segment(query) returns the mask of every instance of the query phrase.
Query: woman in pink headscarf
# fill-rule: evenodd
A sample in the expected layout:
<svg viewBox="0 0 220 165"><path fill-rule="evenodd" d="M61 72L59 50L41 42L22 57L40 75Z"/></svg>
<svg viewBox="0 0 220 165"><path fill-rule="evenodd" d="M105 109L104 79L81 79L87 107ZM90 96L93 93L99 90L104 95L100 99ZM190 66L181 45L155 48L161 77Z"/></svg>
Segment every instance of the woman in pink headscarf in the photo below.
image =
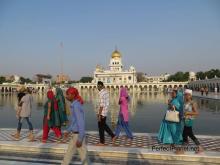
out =
<svg viewBox="0 0 220 165"><path fill-rule="evenodd" d="M130 130L128 122L129 122L129 117L128 104L130 100L128 93L126 88L122 87L120 90L120 95L119 102L120 108L118 120L117 125L115 132L115 136L118 137L119 137L121 131L123 128L125 132L128 138L129 139L133 140L133 136L131 130Z"/></svg>

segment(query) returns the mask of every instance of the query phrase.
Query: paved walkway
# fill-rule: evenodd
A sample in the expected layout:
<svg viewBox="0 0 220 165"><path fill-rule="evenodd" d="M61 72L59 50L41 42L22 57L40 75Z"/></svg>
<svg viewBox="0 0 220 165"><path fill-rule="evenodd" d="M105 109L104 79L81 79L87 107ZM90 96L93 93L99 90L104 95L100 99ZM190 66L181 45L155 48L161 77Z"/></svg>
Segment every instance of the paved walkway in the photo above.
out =
<svg viewBox="0 0 220 165"><path fill-rule="evenodd" d="M205 92L203 96L202 97L201 92L199 92L193 91L193 96L196 97L204 98L205 99L209 99L220 100L220 93L208 92L210 93L206 96Z"/></svg>
<svg viewBox="0 0 220 165"><path fill-rule="evenodd" d="M98 143L99 138L97 132L87 132L87 138L89 155L95 155L101 158L112 157L118 158L120 159L124 158L129 159L141 159L145 160L149 159L170 160L175 160L187 161L216 163L220 163L220 136L205 136L199 135L197 136L205 150L204 154L200 155L195 154L193 149L195 147L191 141L190 142L187 152L183 155L177 155L173 154L173 150L170 150L169 146L165 145L159 144L155 134L134 133L134 141L127 141L125 136L120 137L115 144L112 144L110 137L106 137L106 142L110 145L103 147L98 147L94 145ZM11 134L15 132L15 129L0 129L0 147L1 151L22 152L45 153L64 154L66 150L68 142L58 142L52 132L49 136L48 142L45 144L41 143L42 130L36 130L34 131L36 138L34 142L28 142L27 135L28 130L23 130L21 133L21 140L17 141L11 137Z"/></svg>

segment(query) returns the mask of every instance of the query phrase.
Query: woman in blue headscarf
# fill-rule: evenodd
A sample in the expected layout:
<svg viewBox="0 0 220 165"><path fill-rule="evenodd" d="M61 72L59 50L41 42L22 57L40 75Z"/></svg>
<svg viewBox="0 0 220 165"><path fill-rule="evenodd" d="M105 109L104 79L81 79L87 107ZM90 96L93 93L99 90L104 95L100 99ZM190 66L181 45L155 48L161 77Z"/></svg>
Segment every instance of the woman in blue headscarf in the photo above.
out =
<svg viewBox="0 0 220 165"><path fill-rule="evenodd" d="M183 116L183 110L184 102L183 89L181 88L180 87L177 91L177 99L179 100L180 106L180 117L182 120Z"/></svg>
<svg viewBox="0 0 220 165"><path fill-rule="evenodd" d="M167 144L176 145L182 144L182 134L181 117L179 122L174 122L166 121L164 116L164 118L161 124L158 135L158 141L163 144ZM177 90L173 90L171 94L171 100L170 100L168 105L168 109L174 110L174 109L179 112L181 111L181 104L179 99L177 96Z"/></svg>

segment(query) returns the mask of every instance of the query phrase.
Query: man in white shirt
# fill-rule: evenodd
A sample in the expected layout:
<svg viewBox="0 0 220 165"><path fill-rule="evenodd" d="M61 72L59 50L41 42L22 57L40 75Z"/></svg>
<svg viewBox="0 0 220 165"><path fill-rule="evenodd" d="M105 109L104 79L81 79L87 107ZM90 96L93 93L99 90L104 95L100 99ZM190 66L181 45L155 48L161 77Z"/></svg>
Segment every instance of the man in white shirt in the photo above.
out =
<svg viewBox="0 0 220 165"><path fill-rule="evenodd" d="M97 115L98 119L98 124L100 140L100 143L96 144L99 146L104 146L105 144L105 136L104 132L106 131L111 137L113 141L115 140L115 136L111 129L109 127L106 123L106 121L109 105L109 94L107 90L105 90L103 82L99 81L97 85L97 87L99 91L99 110Z"/></svg>

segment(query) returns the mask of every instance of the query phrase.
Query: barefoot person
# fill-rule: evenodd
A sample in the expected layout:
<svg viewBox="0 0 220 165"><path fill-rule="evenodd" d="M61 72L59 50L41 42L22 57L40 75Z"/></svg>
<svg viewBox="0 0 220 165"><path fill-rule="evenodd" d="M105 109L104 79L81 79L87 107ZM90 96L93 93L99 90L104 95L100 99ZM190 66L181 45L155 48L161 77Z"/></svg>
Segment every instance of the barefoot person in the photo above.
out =
<svg viewBox="0 0 220 165"><path fill-rule="evenodd" d="M200 143L196 137L194 135L192 127L193 127L194 120L198 115L199 114L197 108L197 106L195 102L193 102L192 97L192 90L188 89L186 89L184 95L185 95L184 100L185 98L184 105L184 125L183 136L183 140L184 144L188 144L189 143L188 138L189 136L198 147L196 151L196 153L199 153L203 152L203 148L201 147Z"/></svg>
<svg viewBox="0 0 220 165"><path fill-rule="evenodd" d="M46 143L50 129L52 129L54 132L57 139L61 139L62 138L61 129L61 124L58 111L58 103L52 90L49 90L47 93L47 97L48 99L44 107L44 111L43 126L43 131L42 142L45 143Z"/></svg>
<svg viewBox="0 0 220 165"><path fill-rule="evenodd" d="M172 146L178 145L182 144L182 131L181 124L181 120L180 118L179 122L175 122L167 121L164 116L164 118L161 124L158 135L158 141L163 144L169 144ZM173 98L169 101L168 108L170 110L174 110L180 112L181 105L177 96L177 90L173 90L171 94L171 98Z"/></svg>
<svg viewBox="0 0 220 165"><path fill-rule="evenodd" d="M124 129L124 130L126 134L128 139L131 140L133 139L133 136L131 130L130 130L128 122L129 122L129 117L128 104L130 100L130 99L128 95L127 89L124 87L123 86L120 90L120 96L119 101L120 109L118 119L117 126L115 131L115 135L117 139L118 138L122 129Z"/></svg>
<svg viewBox="0 0 220 165"><path fill-rule="evenodd" d="M20 138L20 134L22 126L23 120L27 120L26 121L29 127L29 133L28 137L30 141L33 141L34 139L33 130L33 126L30 120L31 114L31 110L33 102L33 99L30 93L31 93L29 89L28 90L23 87L20 90L19 94L18 92L18 107L17 114L18 120L17 133L15 135L11 135L17 140L21 139Z"/></svg>
<svg viewBox="0 0 220 165"><path fill-rule="evenodd" d="M103 82L99 81L97 85L97 87L99 91L99 108L97 116L98 120L99 135L100 139L100 143L96 144L99 146L104 146L105 144L105 131L110 135L113 141L114 141L116 137L112 131L106 123L107 116L109 105L109 95L108 91L104 88L104 86Z"/></svg>
<svg viewBox="0 0 220 165"><path fill-rule="evenodd" d="M17 102L15 108L16 112L16 116L18 120L18 124L19 122L19 117L21 110L22 106L21 108L20 102L23 96L25 96L25 88L26 87L22 86L16 90L18 91L17 98ZM17 132L14 134L12 134L12 138L13 137L17 140L21 139L20 138L20 132L17 128Z"/></svg>
<svg viewBox="0 0 220 165"><path fill-rule="evenodd" d="M63 161L61 165L69 165L72 159L73 153L74 155L77 149L78 151L83 165L87 165L90 164L87 153L87 149L85 139L85 120L84 111L82 105L83 105L83 101L81 97L80 97L77 89L72 87L70 87L66 92L66 97L71 103L71 121L70 125L67 130L70 133L72 133L72 137L68 146L67 152L65 154Z"/></svg>

